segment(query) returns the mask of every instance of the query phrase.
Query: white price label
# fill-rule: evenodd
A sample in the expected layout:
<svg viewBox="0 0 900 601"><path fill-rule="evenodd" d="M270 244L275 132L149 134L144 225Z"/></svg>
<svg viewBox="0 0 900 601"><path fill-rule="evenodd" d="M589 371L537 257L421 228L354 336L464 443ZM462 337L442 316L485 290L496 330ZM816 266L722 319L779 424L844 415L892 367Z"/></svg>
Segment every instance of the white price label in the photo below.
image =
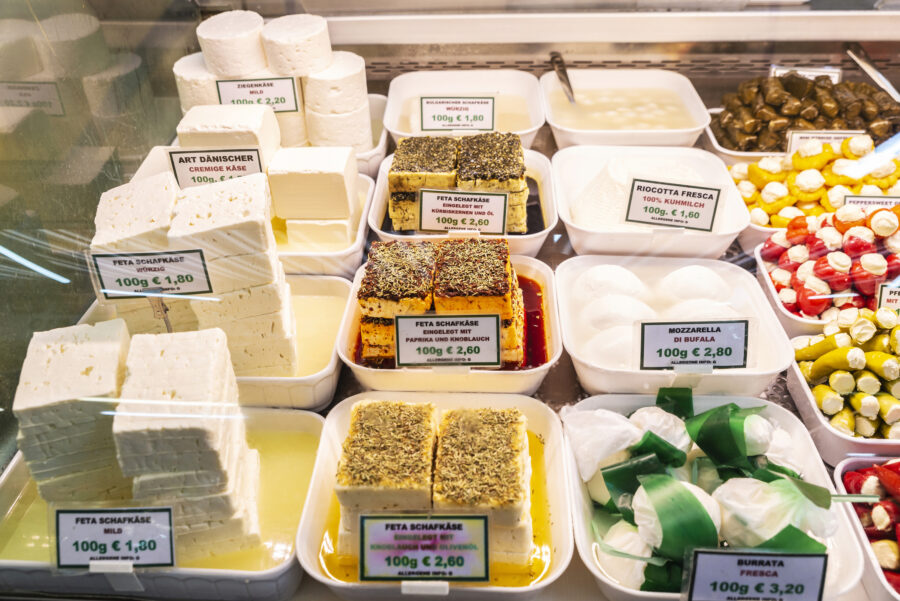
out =
<svg viewBox="0 0 900 601"><path fill-rule="evenodd" d="M500 343L500 315L435 315L395 316L396 366L429 366L442 365L501 366Z"/></svg>
<svg viewBox="0 0 900 601"><path fill-rule="evenodd" d="M772 64L770 67L769 77L777 77L785 75L790 72L793 71L806 78L811 79L824 75L828 76L834 84L840 83L842 78L842 69L835 67L822 67L818 68L810 67L805 67L801 68L784 66Z"/></svg>
<svg viewBox="0 0 900 601"><path fill-rule="evenodd" d="M787 155L790 156L798 149L800 145L809 140L815 140L825 144L830 144L836 149L846 138L864 134L864 130L789 130L787 133Z"/></svg>
<svg viewBox="0 0 900 601"><path fill-rule="evenodd" d="M505 234L508 198L507 193L483 193L426 189L421 189L418 194L419 202L419 230L426 231L474 230L487 234Z"/></svg>
<svg viewBox="0 0 900 601"><path fill-rule="evenodd" d="M361 515L360 520L360 548L359 581L432 580L475 581L489 581L487 516L433 515Z"/></svg>
<svg viewBox="0 0 900 601"><path fill-rule="evenodd" d="M421 131L464 130L492 131L494 127L495 113L495 99L491 97L420 97L421 124Z"/></svg>
<svg viewBox="0 0 900 601"><path fill-rule="evenodd" d="M695 550L693 554L693 565L687 597L687 601L730 601L738 599L750 601L820 601L823 594L827 561L827 554L789 554L740 552L717 550Z"/></svg>
<svg viewBox="0 0 900 601"><path fill-rule="evenodd" d="M56 82L0 82L0 107L20 107L40 109L49 115L56 116L66 115Z"/></svg>
<svg viewBox="0 0 900 601"><path fill-rule="evenodd" d="M669 182L661 182L638 178L632 178L628 205L626 210L625 221L665 227L673 227L707 231L711 231L713 226L722 188L707 187Z"/></svg>
<svg viewBox="0 0 900 601"><path fill-rule="evenodd" d="M294 77L281 77L277 78L230 80L216 80L220 104L264 105L273 107L274 112L298 112L296 81Z"/></svg>
<svg viewBox="0 0 900 601"><path fill-rule="evenodd" d="M900 203L900 196L885 196L863 195L848 195L844 197L844 205L854 205L864 207L877 207L890 208Z"/></svg>
<svg viewBox="0 0 900 601"><path fill-rule="evenodd" d="M169 155L173 171L180 188L213 183L262 172L260 158L258 149L230 149L226 150L169 150Z"/></svg>
<svg viewBox="0 0 900 601"><path fill-rule="evenodd" d="M880 284L878 294L878 308L887 308L893 310L900 310L900 283L896 282L890 282Z"/></svg>
<svg viewBox="0 0 900 601"><path fill-rule="evenodd" d="M140 297L149 292L154 293L186 295L209 293L213 292L203 253L200 249L180 251L115 254L90 254L101 291L105 299L111 300Z"/></svg>
<svg viewBox="0 0 900 601"><path fill-rule="evenodd" d="M683 365L706 365L715 369L730 368L742 368L747 366L747 346L749 326L748 320L729 320L721 321L649 322L641 322L640 370L661 370Z"/></svg>
<svg viewBox="0 0 900 601"><path fill-rule="evenodd" d="M134 566L147 567L174 566L174 542L172 534L172 508L146 508L101 509L85 510L56 510L56 551L58 568L88 568L94 561L130 561Z"/></svg>

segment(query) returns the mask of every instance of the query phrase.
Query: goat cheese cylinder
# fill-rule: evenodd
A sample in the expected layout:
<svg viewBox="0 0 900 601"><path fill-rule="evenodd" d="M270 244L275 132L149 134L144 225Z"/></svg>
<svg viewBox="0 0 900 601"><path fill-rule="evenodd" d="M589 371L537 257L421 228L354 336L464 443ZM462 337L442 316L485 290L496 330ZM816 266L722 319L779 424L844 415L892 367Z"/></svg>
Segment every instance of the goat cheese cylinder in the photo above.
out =
<svg viewBox="0 0 900 601"><path fill-rule="evenodd" d="M79 77L97 72L107 67L110 62L110 54L101 30L98 19L91 15L83 13L58 14L40 21L41 36L38 40L38 50L45 68L51 70L56 77Z"/></svg>
<svg viewBox="0 0 900 601"><path fill-rule="evenodd" d="M18 80L39 73L43 68L36 44L35 39L39 32L35 23L22 19L0 19L0 79L11 80Z"/></svg>
<svg viewBox="0 0 900 601"><path fill-rule="evenodd" d="M320 16L305 14L296 14L273 19L263 27L262 40L269 66L272 71L282 75L304 76L326 69L332 61L332 53L326 20Z"/></svg>
<svg viewBox="0 0 900 601"><path fill-rule="evenodd" d="M154 107L153 94L150 86L148 73L141 57L132 53L121 53L114 57L109 67L97 73L83 77L82 84L91 114L102 117L113 117L128 113L137 113L152 114Z"/></svg>
<svg viewBox="0 0 900 601"><path fill-rule="evenodd" d="M216 77L207 67L202 53L197 52L183 57L174 63L173 68L181 109L185 113L193 107L200 105L219 104L219 98L216 83Z"/></svg>
<svg viewBox="0 0 900 601"><path fill-rule="evenodd" d="M317 112L306 106L306 122L310 144L314 146L351 146L356 153L365 152L373 148L371 121L368 105L367 104L351 112L335 114L326 114Z"/></svg>
<svg viewBox="0 0 900 601"><path fill-rule="evenodd" d="M311 110L324 114L335 114L352 112L368 104L365 65L364 58L350 52L337 51L333 53L333 60L327 68L303 78L304 96L307 105Z"/></svg>
<svg viewBox="0 0 900 601"><path fill-rule="evenodd" d="M263 20L260 15L252 11L233 10L221 13L206 20L197 27L196 32L206 65L216 75L222 77L241 77L266 69L267 62L261 39Z"/></svg>

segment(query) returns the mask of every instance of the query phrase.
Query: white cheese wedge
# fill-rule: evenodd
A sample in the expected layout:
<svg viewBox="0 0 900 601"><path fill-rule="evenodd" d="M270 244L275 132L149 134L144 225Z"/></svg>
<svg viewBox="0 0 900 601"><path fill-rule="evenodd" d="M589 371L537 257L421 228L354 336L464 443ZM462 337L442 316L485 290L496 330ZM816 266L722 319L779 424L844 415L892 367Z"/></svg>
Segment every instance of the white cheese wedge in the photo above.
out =
<svg viewBox="0 0 900 601"><path fill-rule="evenodd" d="M104 192L100 198L94 220L96 231L91 243L91 251L113 253L122 252L161 251L168 247L168 230L172 222L179 188L172 173L162 173L150 177L131 182Z"/></svg>
<svg viewBox="0 0 900 601"><path fill-rule="evenodd" d="M21 19L0 19L0 80L13 81L20 80L43 71L43 67L35 40L39 34L39 30L34 22Z"/></svg>
<svg viewBox="0 0 900 601"><path fill-rule="evenodd" d="M197 149L240 149L259 148L261 165L264 171L281 143L279 126L272 108L264 105L215 105L197 105L188 110L176 128L179 145L186 150Z"/></svg>
<svg viewBox="0 0 900 601"><path fill-rule="evenodd" d="M230 292L244 288L268 284L278 280L284 270L273 248L265 253L259 253L248 255L239 255L212 260L207 263L207 268L214 293Z"/></svg>
<svg viewBox="0 0 900 601"><path fill-rule="evenodd" d="M110 54L97 18L87 13L58 14L40 21L40 29L41 35L38 39L38 48L45 70L50 70L57 78L73 78L95 73L107 67L110 62Z"/></svg>
<svg viewBox="0 0 900 601"><path fill-rule="evenodd" d="M216 76L207 67L202 53L198 52L184 56L174 63L173 68L181 109L185 113L195 106L202 105L213 105L219 103L218 89L216 83Z"/></svg>
<svg viewBox="0 0 900 601"><path fill-rule="evenodd" d="M150 115L155 109L155 102L146 66L139 55L126 52L113 56L111 63L106 69L83 77L82 84L91 114L101 117L116 117L124 114L141 112Z"/></svg>
<svg viewBox="0 0 900 601"><path fill-rule="evenodd" d="M359 217L323 220L313 219L286 219L286 228L288 243L294 246L301 248L303 252L332 252L346 248L354 241Z"/></svg>
<svg viewBox="0 0 900 601"><path fill-rule="evenodd" d="M333 60L328 67L303 78L304 96L306 104L311 110L321 114L338 114L349 113L368 106L368 98L364 58L351 52L338 51L333 53Z"/></svg>
<svg viewBox="0 0 900 601"><path fill-rule="evenodd" d="M220 13L202 22L195 30L207 67L218 76L226 78L236 78L245 76L266 68L267 64L261 38L263 20L260 15L251 11L236 10Z"/></svg>
<svg viewBox="0 0 900 601"><path fill-rule="evenodd" d="M367 104L350 112L335 114L324 114L313 110L307 105L306 110L306 123L310 143L315 146L352 146L356 153L366 152L374 148L370 113Z"/></svg>
<svg viewBox="0 0 900 601"><path fill-rule="evenodd" d="M352 217L357 209L356 194L356 185L358 178L358 167L353 149L347 146L327 148L283 148L277 152L268 170L273 205L276 216L283 219L346 219Z"/></svg>
<svg viewBox="0 0 900 601"><path fill-rule="evenodd" d="M294 14L270 20L262 29L262 40L270 70L283 75L305 76L325 69L332 61L332 53L326 20L320 16L305 14Z"/></svg>
<svg viewBox="0 0 900 601"><path fill-rule="evenodd" d="M274 247L274 236L271 223L271 200L265 174L255 174L216 183L188 188L180 193L176 201L175 210L168 236L171 247L183 249L202 248L207 261L223 257L265 252Z"/></svg>
<svg viewBox="0 0 900 601"><path fill-rule="evenodd" d="M231 292L211 294L218 301L191 300L191 307L196 316L199 323L210 324L232 319L239 319L278 311L284 304L289 303L291 298L290 289L284 280L283 269L277 273L276 281L263 285L243 288Z"/></svg>

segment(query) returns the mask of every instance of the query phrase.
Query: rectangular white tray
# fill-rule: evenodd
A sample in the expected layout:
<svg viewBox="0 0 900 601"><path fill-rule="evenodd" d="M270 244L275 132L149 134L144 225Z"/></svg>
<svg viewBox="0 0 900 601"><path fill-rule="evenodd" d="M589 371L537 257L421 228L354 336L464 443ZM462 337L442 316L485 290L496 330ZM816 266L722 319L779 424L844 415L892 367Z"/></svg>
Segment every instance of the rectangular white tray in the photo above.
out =
<svg viewBox="0 0 900 601"><path fill-rule="evenodd" d="M553 482L564 483L567 466L561 425L556 415L549 407L533 398L519 395L404 392L366 392L347 398L330 411L325 422L309 494L298 531L296 548L301 565L310 576L329 587L334 593L345 599L365 601L393 599L422 600L435 599L434 595L404 593L400 583L346 583L334 580L324 573L319 561L319 552L335 482L335 475L342 444L349 428L351 407L357 401L367 399L433 403L438 410L485 407L498 408L518 408L526 416L529 430L541 437L544 443L545 473ZM573 553L571 517L566 486L553 486L548 480L547 489L551 520L551 566L543 579L528 587L501 587L476 585L452 586L439 598L459 600L527 599L538 596L566 570Z"/></svg>
<svg viewBox="0 0 900 601"><path fill-rule="evenodd" d="M244 571L186 568L153 568L134 571L144 591L119 590L104 573L87 573L82 571L69 575L61 573L49 562L19 561L0 561L0 590L6 593L107 596L130 597L152 599L191 599L197 601L285 601L291 598L300 583L303 573L296 560L296 547L290 556L277 567L263 571ZM315 413L275 409L243 408L249 427L268 428L318 434L322 434L324 419ZM0 478L0 515L5 515L18 497L30 476L21 453L17 454Z"/></svg>
<svg viewBox="0 0 900 601"><path fill-rule="evenodd" d="M578 473L574 456L567 440L568 472L576 546L582 560L591 572L604 596L611 601L677 601L682 596L678 593L658 593L638 591L621 586L605 573L595 560L593 551L594 537L591 528L593 503ZM794 458L802 466L804 478L810 482L834 491L829 477L803 424L787 410L757 398L722 396L694 396L694 407L698 413L728 403L734 403L741 407L766 407L761 414L789 432L801 452ZM859 581L862 574L862 560L852 541L851 526L844 512L838 511L838 532L826 541L828 549L828 562L823 599L834 599L851 591ZM574 411L605 409L628 415L639 408L654 405L656 401L655 395L600 395L588 398L573 406Z"/></svg>
<svg viewBox="0 0 900 601"><path fill-rule="evenodd" d="M688 387L694 389L695 394L760 394L791 363L793 356L789 342L757 283L749 272L725 261L655 257L630 257L585 255L566 259L556 269L561 326L564 346L572 359L579 382L591 395L603 392L628 393L644 393L664 387ZM673 370L612 369L601 366L582 353L574 341L580 326L571 296L575 278L591 266L603 264L618 265L630 269L650 287L653 280L682 267L696 265L707 267L723 278L733 289L731 299L740 313L752 316L756 323L755 346L748 349L748 368L719 370L709 374L677 372Z"/></svg>
<svg viewBox="0 0 900 601"><path fill-rule="evenodd" d="M780 300L760 254L761 244L752 250L756 260L757 270L757 277L778 319L789 337L804 335L818 335L822 333L825 322L819 319L802 318L788 312Z"/></svg>
<svg viewBox="0 0 900 601"><path fill-rule="evenodd" d="M485 235L485 238L507 237L511 254L533 257L537 255L550 232L557 226L558 218L555 191L550 162L544 155L538 152L526 149L524 153L526 169L540 185L540 205L545 227L538 232L526 234L511 234L507 236ZM424 240L445 238L446 234L427 234L421 233L402 235L383 231L381 228L388 211L389 196L388 187L388 174L393 158L393 153L384 159L379 170L372 207L369 213L369 227L381 241L400 240Z"/></svg>
<svg viewBox="0 0 900 601"><path fill-rule="evenodd" d="M511 262L517 273L538 282L543 290L547 357L547 362L539 367L519 370L495 370L463 366L409 367L390 369L377 369L360 365L354 361L353 350L357 343L361 314L358 302L348 302L337 341L338 354L364 388L376 390L474 392L525 394L530 395L536 391L551 368L560 358L563 346L560 331L553 271L544 263L533 258L511 255ZM353 283L350 299L355 299L365 268L360 266Z"/></svg>

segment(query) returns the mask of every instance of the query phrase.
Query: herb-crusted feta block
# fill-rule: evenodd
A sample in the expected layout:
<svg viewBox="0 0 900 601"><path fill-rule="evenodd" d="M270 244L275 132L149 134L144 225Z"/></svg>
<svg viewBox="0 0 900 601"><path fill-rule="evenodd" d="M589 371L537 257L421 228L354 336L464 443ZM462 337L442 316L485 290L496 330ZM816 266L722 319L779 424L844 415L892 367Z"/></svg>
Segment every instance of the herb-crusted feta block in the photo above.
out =
<svg viewBox="0 0 900 601"><path fill-rule="evenodd" d="M393 241L389 242L373 242L357 296L362 313L367 316L391 319L397 314L421 314L431 309L435 266L435 248L430 242L416 242Z"/></svg>
<svg viewBox="0 0 900 601"><path fill-rule="evenodd" d="M140 252L165 250L168 245L167 233L171 223L179 187L171 172L164 172L110 189L101 195L95 216L96 232L90 245L94 252Z"/></svg>
<svg viewBox="0 0 900 601"><path fill-rule="evenodd" d="M337 471L335 492L342 508L354 512L377 511L428 511L431 507L432 466L435 438L435 409L430 403L408 403L396 401L365 401L357 402L352 408L350 428L343 445Z"/></svg>
<svg viewBox="0 0 900 601"><path fill-rule="evenodd" d="M468 238L445 240L438 244L434 285L434 299L435 309L438 313L477 314L497 313L504 320L514 319L513 293L518 284L514 279L509 257L508 242L504 239L492 239L488 240Z"/></svg>
<svg viewBox="0 0 900 601"><path fill-rule="evenodd" d="M520 192L528 189L525 173L524 151L519 136L511 133L493 132L464 137L460 139L457 184L463 190Z"/></svg>
<svg viewBox="0 0 900 601"><path fill-rule="evenodd" d="M399 140L388 175L389 193L404 192L415 192L422 188L448 189L456 186L458 143L455 138L448 137L410 137Z"/></svg>

